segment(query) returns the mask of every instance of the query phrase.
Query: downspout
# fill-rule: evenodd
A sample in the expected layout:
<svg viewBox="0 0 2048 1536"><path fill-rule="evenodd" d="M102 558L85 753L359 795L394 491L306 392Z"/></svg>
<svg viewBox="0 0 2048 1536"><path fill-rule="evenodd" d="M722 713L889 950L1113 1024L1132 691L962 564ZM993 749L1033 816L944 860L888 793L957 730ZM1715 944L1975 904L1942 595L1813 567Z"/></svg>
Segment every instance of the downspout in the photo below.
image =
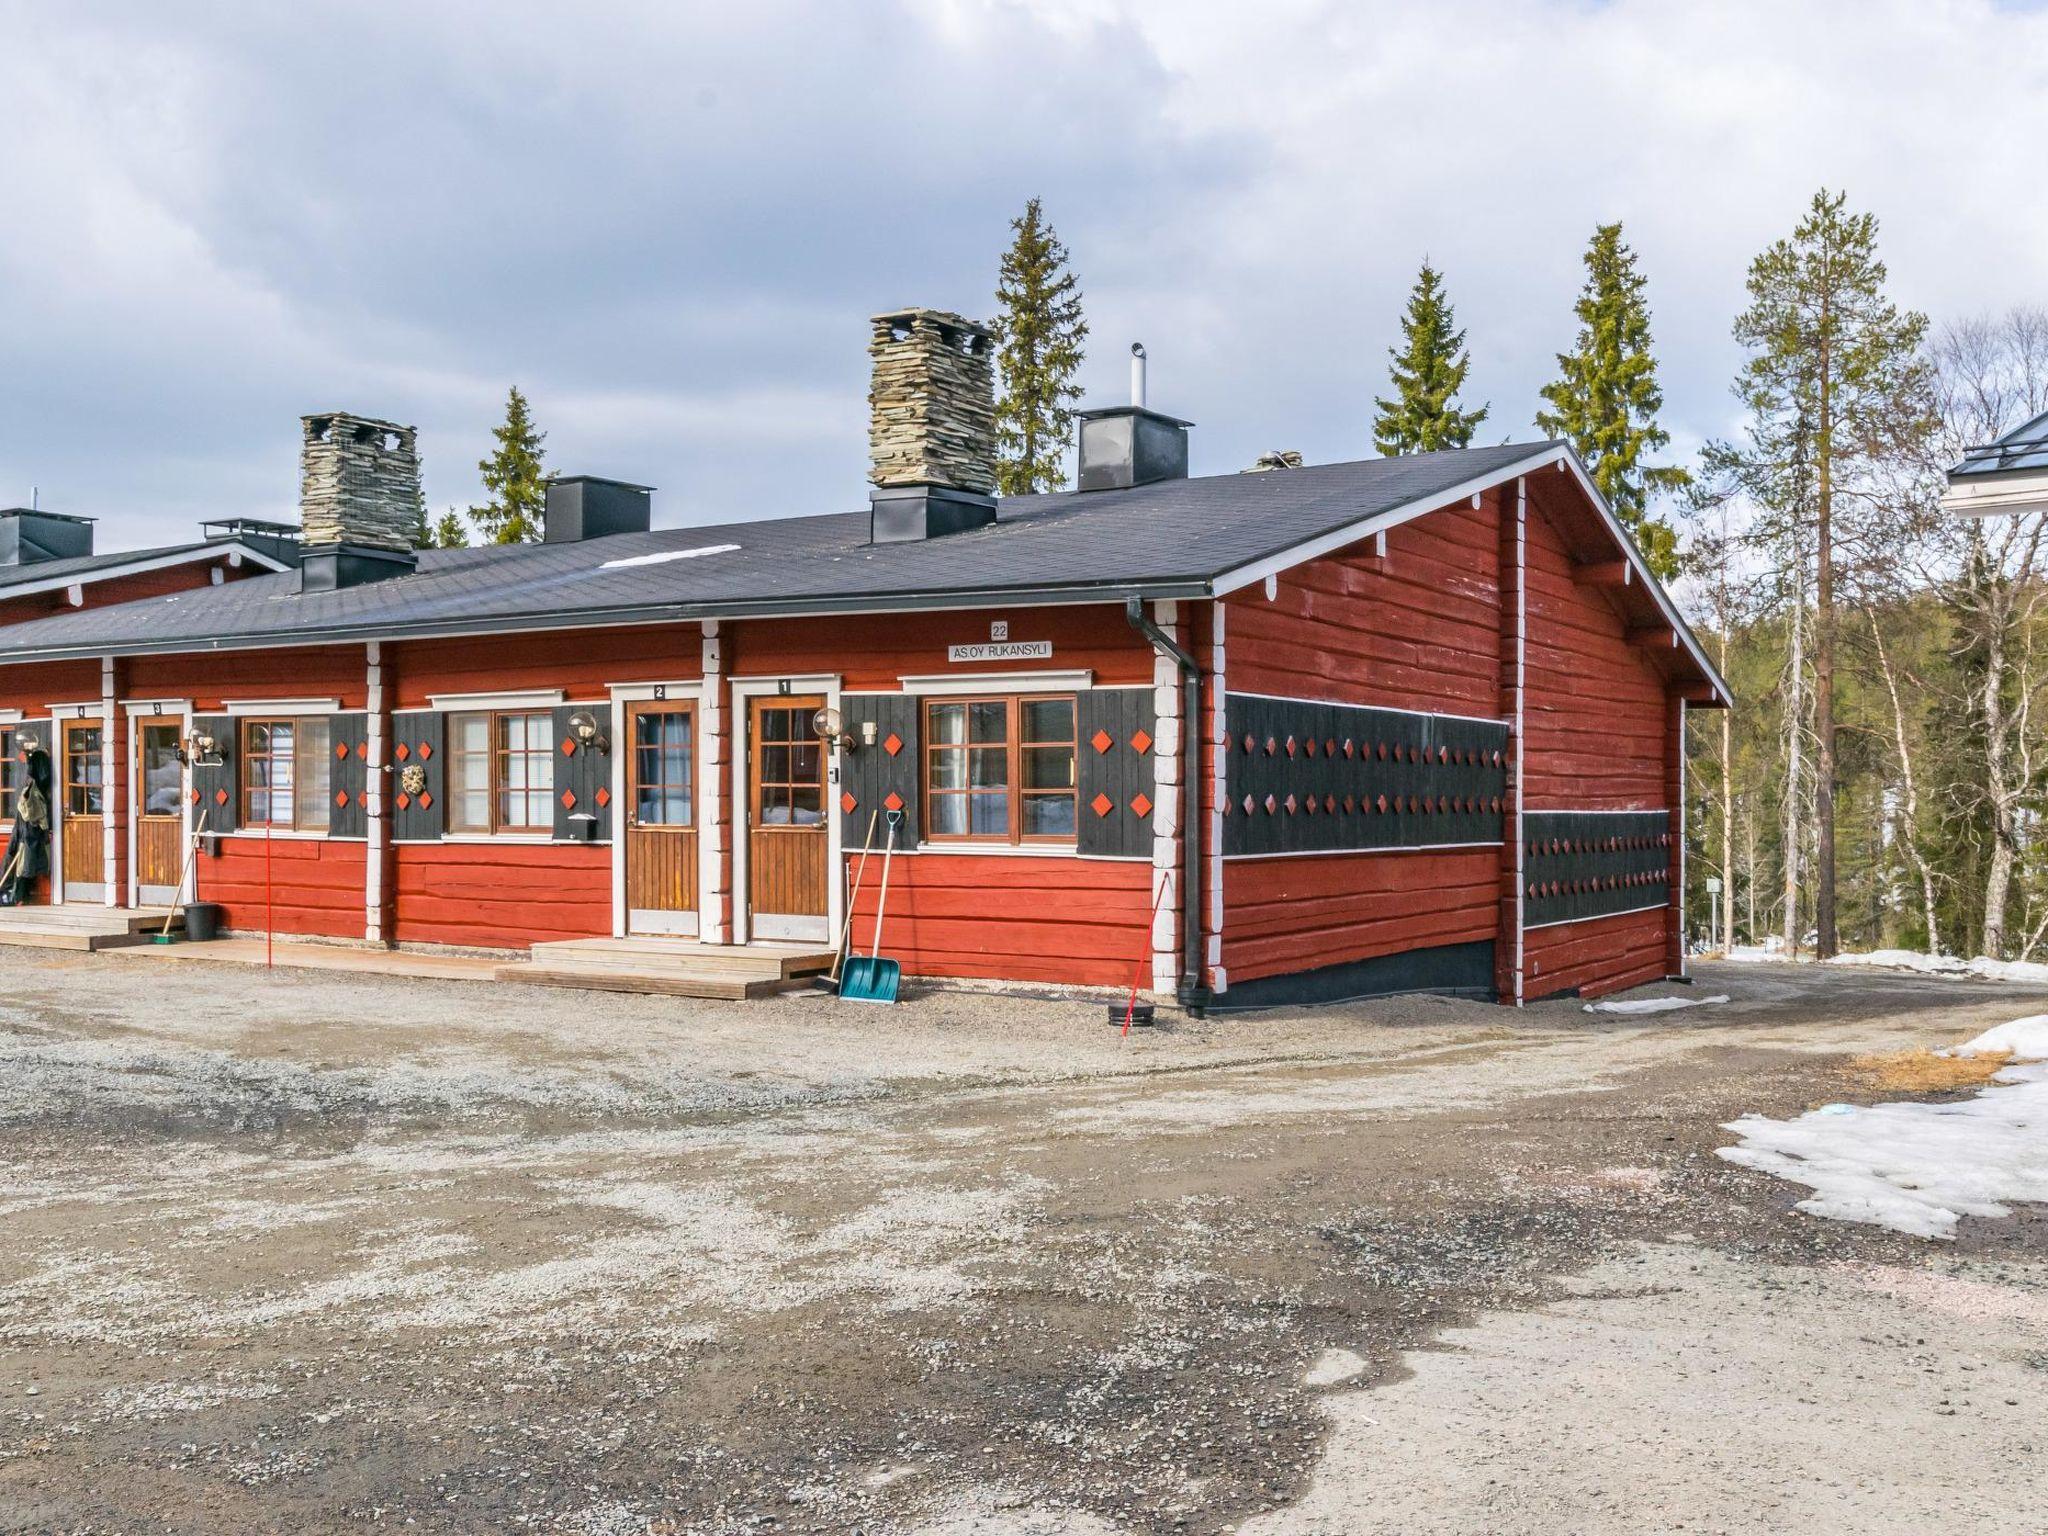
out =
<svg viewBox="0 0 2048 1536"><path fill-rule="evenodd" d="M1126 599L1126 618L1131 627L1149 641L1157 652L1172 659L1179 668L1183 688L1182 747L1182 962L1175 998L1180 1006L1199 1015L1210 998L1201 983L1201 942L1199 877L1201 868L1199 763L1196 747L1199 740L1202 672L1196 658L1149 618L1142 598L1133 596Z"/></svg>

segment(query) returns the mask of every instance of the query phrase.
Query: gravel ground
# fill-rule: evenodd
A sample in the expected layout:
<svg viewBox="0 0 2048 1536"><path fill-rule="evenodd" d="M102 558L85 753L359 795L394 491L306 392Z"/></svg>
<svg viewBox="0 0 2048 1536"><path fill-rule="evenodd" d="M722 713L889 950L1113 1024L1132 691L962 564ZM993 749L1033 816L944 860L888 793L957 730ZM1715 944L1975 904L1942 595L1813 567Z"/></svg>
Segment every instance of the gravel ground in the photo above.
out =
<svg viewBox="0 0 2048 1536"><path fill-rule="evenodd" d="M1755 965L1702 968L1729 1004L1630 1019L1556 1002L1521 1012L1425 998L1115 1034L1096 1005L934 992L887 1011L802 995L743 1005L0 952L0 1530L222 1532L375 1528L463 1531L1201 1532L1924 1529L1937 1510L1978 1530L2038 1529L2034 1431L2048 1382L2048 1221L2030 1209L1936 1245L1793 1213L1800 1191L1715 1159L1726 1119L1878 1092L1844 1075L1849 1053L1952 1042L2045 1004L2015 985Z"/></svg>

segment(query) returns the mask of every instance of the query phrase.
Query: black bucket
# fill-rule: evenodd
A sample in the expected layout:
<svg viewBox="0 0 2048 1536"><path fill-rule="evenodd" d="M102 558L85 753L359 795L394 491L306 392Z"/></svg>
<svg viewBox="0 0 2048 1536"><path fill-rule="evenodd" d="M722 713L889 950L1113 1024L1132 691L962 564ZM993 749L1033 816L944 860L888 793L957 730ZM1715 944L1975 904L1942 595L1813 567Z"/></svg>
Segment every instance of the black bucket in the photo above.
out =
<svg viewBox="0 0 2048 1536"><path fill-rule="evenodd" d="M188 941L203 942L215 940L219 934L222 909L217 903L195 903L187 906L184 911L184 936Z"/></svg>

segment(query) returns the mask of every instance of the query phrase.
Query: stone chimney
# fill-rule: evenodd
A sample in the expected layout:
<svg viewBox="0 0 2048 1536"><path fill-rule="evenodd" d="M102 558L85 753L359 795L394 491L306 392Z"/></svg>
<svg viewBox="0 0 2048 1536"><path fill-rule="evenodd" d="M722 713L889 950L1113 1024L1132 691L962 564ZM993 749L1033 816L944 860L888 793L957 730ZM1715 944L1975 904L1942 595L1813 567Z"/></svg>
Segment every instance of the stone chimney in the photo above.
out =
<svg viewBox="0 0 2048 1536"><path fill-rule="evenodd" d="M869 350L872 361L870 417L872 538L877 543L929 538L994 522L995 444L992 335L987 326L950 312L911 307L874 316Z"/></svg>
<svg viewBox="0 0 2048 1536"><path fill-rule="evenodd" d="M416 561L412 538L421 490L415 428L341 412L303 416L301 465L302 585L309 591L349 586L412 570Z"/></svg>

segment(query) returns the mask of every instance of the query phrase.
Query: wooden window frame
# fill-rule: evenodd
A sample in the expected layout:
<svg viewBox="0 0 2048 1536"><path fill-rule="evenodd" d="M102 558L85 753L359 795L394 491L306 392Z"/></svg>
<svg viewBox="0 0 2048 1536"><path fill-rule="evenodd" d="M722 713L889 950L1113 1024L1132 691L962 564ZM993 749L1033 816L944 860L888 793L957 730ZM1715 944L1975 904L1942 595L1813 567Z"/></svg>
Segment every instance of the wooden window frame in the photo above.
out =
<svg viewBox="0 0 2048 1536"><path fill-rule="evenodd" d="M62 782L59 788L61 812L64 818L73 820L103 817L109 791L107 752L107 731L103 720L63 721L58 728L62 731ZM73 769L76 757L70 746L74 733L82 734L90 729L99 732L99 744L94 753L100 765L100 782L95 786L73 778ZM74 788L90 793L96 789L101 799L101 809L73 810L72 795Z"/></svg>
<svg viewBox="0 0 2048 1536"><path fill-rule="evenodd" d="M923 699L920 723L923 758L920 785L924 800L924 840L933 844L1065 848L1078 847L1079 813L1079 697L1074 694L990 694L932 696ZM932 766L939 752L968 753L976 747L970 739L957 743L939 743L931 724L934 710L955 707L968 709L977 704L1005 705L1006 782L1003 787L1007 810L1007 833L938 832L937 806L941 799L957 797L966 802L976 791L964 781L960 789L934 789ZM1074 832L1065 834L1026 833L1023 829L1023 809L1026 798L1060 798L1060 791L1026 789L1022 771L1025 750L1037 748L1066 748L1073 768L1073 781L1062 794L1074 805ZM1065 703L1073 718L1073 736L1065 740L1022 740L1025 704Z"/></svg>
<svg viewBox="0 0 2048 1536"><path fill-rule="evenodd" d="M16 724L0 725L0 824L11 824L15 817L20 789L27 776L27 765L20 760L18 739L21 727Z"/></svg>
<svg viewBox="0 0 2048 1536"><path fill-rule="evenodd" d="M139 819L182 819L185 813L182 795L183 774L181 766L179 792L175 794L173 807L170 811L151 812L146 809L148 802L148 740L151 730L171 732L173 761L177 761L177 754L183 734L182 722L175 718L152 717L132 719L131 728L135 753L133 795L134 815Z"/></svg>
<svg viewBox="0 0 2048 1536"><path fill-rule="evenodd" d="M331 769L325 758L331 747L331 728L327 715L288 715L280 716L244 716L239 722L236 774L240 796L240 830L327 835L332 825L326 792L311 794L312 776L304 772L309 758L308 725L318 725L323 741L317 752L310 753L331 787ZM272 815L258 820L253 809L257 787L251 781L250 768L257 759L275 764L275 751L253 752L250 746L250 733L255 727L275 728L283 725L291 729L291 815L282 821L275 817L275 782L260 787L271 799Z"/></svg>
<svg viewBox="0 0 2048 1536"><path fill-rule="evenodd" d="M627 803L625 811L628 826L656 831L697 831L697 794L698 710L695 702L633 701L627 705L626 731L628 760L626 766ZM639 776L639 721L648 717L679 718L686 720L689 743L684 752L684 802L688 817L685 822L649 822L641 820L638 813L640 791L649 785ZM662 779L652 786L663 792L672 787L671 780Z"/></svg>
<svg viewBox="0 0 2048 1536"><path fill-rule="evenodd" d="M449 710L444 746L448 756L446 795L448 833L460 836L484 836L545 842L554 836L554 772L556 745L553 739L553 711L549 709L514 708L497 710ZM476 755L457 750L458 731L455 722L471 716L486 720L486 745L483 752L486 781L486 825L459 823L456 818L461 799L455 781L458 764ZM539 792L547 806L547 820L538 824L508 822L502 814L502 796L515 793L526 797ZM515 755L546 764L548 782L544 788L511 789L506 783L506 759ZM541 745L514 750L505 744L504 723L517 717L542 721Z"/></svg>

